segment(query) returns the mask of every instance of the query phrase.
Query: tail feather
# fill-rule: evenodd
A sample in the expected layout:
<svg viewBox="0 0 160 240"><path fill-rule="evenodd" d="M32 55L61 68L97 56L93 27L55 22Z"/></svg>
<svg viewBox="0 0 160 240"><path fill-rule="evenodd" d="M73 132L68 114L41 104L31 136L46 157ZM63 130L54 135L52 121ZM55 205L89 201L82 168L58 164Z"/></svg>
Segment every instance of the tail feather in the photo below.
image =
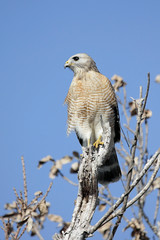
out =
<svg viewBox="0 0 160 240"><path fill-rule="evenodd" d="M106 156L105 160L103 161L103 165L99 166L98 167L98 180L102 185L106 185L111 182L115 182L119 180L121 177L121 171L118 160L115 148L113 148L109 156Z"/></svg>

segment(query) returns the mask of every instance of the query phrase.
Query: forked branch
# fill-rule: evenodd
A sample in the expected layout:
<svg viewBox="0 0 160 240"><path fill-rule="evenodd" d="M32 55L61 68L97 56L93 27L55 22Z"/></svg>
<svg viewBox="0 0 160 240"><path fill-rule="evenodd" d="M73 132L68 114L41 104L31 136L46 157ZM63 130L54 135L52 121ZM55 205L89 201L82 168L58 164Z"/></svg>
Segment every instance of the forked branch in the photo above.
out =
<svg viewBox="0 0 160 240"><path fill-rule="evenodd" d="M103 137L104 141L104 146L100 147L99 151L95 150L92 146L88 148L83 148L83 154L79 171L78 175L79 183L78 194L74 211L72 217L71 223L69 227L65 233L61 236L57 234L54 236L54 240L60 239L67 240L81 240L93 235L88 232L91 226L90 224L98 202L98 189L97 164L103 163L104 156L108 153L110 144L111 134L111 129L109 125L104 128L104 133Z"/></svg>

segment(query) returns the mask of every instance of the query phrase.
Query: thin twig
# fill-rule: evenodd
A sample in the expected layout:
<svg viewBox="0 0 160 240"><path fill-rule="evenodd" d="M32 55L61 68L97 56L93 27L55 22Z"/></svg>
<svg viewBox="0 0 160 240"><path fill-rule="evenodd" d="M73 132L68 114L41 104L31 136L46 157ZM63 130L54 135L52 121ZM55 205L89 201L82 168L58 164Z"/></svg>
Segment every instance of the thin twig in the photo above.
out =
<svg viewBox="0 0 160 240"><path fill-rule="evenodd" d="M144 102L142 112L143 113L145 109L146 105L149 92L150 84L150 73L148 73L148 81L146 93L144 100Z"/></svg>
<svg viewBox="0 0 160 240"><path fill-rule="evenodd" d="M123 134L123 137L125 140L130 151L130 144L128 140L122 127L121 126L121 130Z"/></svg>
<svg viewBox="0 0 160 240"><path fill-rule="evenodd" d="M27 224L22 231L19 237L18 238L18 234L16 238L18 240L19 240L25 232L27 228Z"/></svg>
<svg viewBox="0 0 160 240"><path fill-rule="evenodd" d="M128 199L129 195L127 193L130 187L130 184L132 176L132 172L134 164L135 153L136 151L137 141L139 133L140 126L143 112L142 110L143 108L143 100L141 100L141 87L140 90L140 103L138 105L138 114L137 121L136 132L134 138L134 140L131 151L131 160L129 168L128 177L127 179L126 194L124 198L123 204L120 215L119 215L115 224L113 228L112 232L109 237L109 240L112 240L117 230L122 218L124 213L126 209Z"/></svg>
<svg viewBox="0 0 160 240"><path fill-rule="evenodd" d="M108 211L93 227L92 225L89 231L92 234L93 233L100 227L105 223L106 223L106 219L108 222L108 217L114 212L123 201L124 200L125 194L129 194L127 193L123 193L119 199L117 201ZM140 180L146 173L148 170L152 165L155 161L159 155L160 153L160 147L156 152L152 157L152 158L148 160L148 161L144 167L142 171L133 182L130 187L129 191L128 192L130 193L134 188Z"/></svg>
<svg viewBox="0 0 160 240"><path fill-rule="evenodd" d="M53 182L51 182L45 194L39 202L30 210L28 214L24 216L25 218L25 219L29 217L30 215L31 217L31 213L35 211L39 206L46 198L51 189L51 188L53 184ZM22 220L23 222L23 219Z"/></svg>
<svg viewBox="0 0 160 240"><path fill-rule="evenodd" d="M44 239L41 235L38 229L38 228L37 224L35 227L35 223L33 228L37 236L40 240L44 240Z"/></svg>
<svg viewBox="0 0 160 240"><path fill-rule="evenodd" d="M145 142L144 151L144 155L147 155L148 158L148 148L147 150L148 142L148 122L146 118L145 123Z"/></svg>
<svg viewBox="0 0 160 240"><path fill-rule="evenodd" d="M8 229L7 231L7 226L3 218L2 217L2 221L4 228L0 227L4 230L5 236L5 240L9 240Z"/></svg>
<svg viewBox="0 0 160 240"><path fill-rule="evenodd" d="M140 127L140 131L138 139L139 139L139 148L140 154L138 162L137 167L136 169L138 174L142 171L143 165L143 129L141 125ZM144 194L143 197L139 198L138 201L138 209L139 207L138 216L139 222L142 222L142 209L144 205ZM140 192L143 187L143 183L142 178L138 185L136 186L137 188L138 193Z"/></svg>
<svg viewBox="0 0 160 240"><path fill-rule="evenodd" d="M133 130L126 124L122 125L133 134L135 134L134 130Z"/></svg>
<svg viewBox="0 0 160 240"><path fill-rule="evenodd" d="M23 177L24 191L25 203L26 207L28 203L28 193L27 188L26 173L24 159L24 158L22 155L21 159L23 172Z"/></svg>
<svg viewBox="0 0 160 240"><path fill-rule="evenodd" d="M41 202L39 202L33 207L32 212L34 212L37 208L45 199L50 191L53 184L53 182L51 182L45 194L40 201Z"/></svg>
<svg viewBox="0 0 160 240"><path fill-rule="evenodd" d="M127 121L127 125L129 126L129 123L131 118L129 117L128 117L126 109L127 98L125 85L124 87L123 85L124 100L123 104L122 105L123 111Z"/></svg>
<svg viewBox="0 0 160 240"><path fill-rule="evenodd" d="M140 198L144 195L144 194L149 188L152 184L157 173L160 167L160 156L158 156L158 160L156 166L152 175L149 181L144 187L133 199L128 202L126 208L128 208L132 205ZM107 219L107 222L111 220L115 217L121 213L121 209L120 209L116 211L115 211L109 219ZM137 180L133 182L134 185L136 181L137 183Z"/></svg>
<svg viewBox="0 0 160 240"><path fill-rule="evenodd" d="M158 213L160 202L160 189L159 187L158 191L156 203L156 206L154 215L154 219L153 223L155 226L157 219Z"/></svg>
<svg viewBox="0 0 160 240"><path fill-rule="evenodd" d="M112 205L112 203L104 198L99 196L98 199L105 203L106 204L110 205L111 207Z"/></svg>
<svg viewBox="0 0 160 240"><path fill-rule="evenodd" d="M62 178L71 184L75 186L77 186L79 185L75 183L69 179L65 176L63 174L59 169L58 171Z"/></svg>
<svg viewBox="0 0 160 240"><path fill-rule="evenodd" d="M21 212L22 205L22 201L17 192L15 188L13 188L13 190L17 199L17 205Z"/></svg>
<svg viewBox="0 0 160 240"><path fill-rule="evenodd" d="M148 217L145 213L143 209L143 216L146 222L154 233L159 239L160 237L160 236L158 232L158 230L156 226L151 224L151 222L150 222Z"/></svg>
<svg viewBox="0 0 160 240"><path fill-rule="evenodd" d="M23 226L19 226L17 229L17 233L16 231L14 238L17 239L19 234L22 227Z"/></svg>
<svg viewBox="0 0 160 240"><path fill-rule="evenodd" d="M44 193L40 192L41 193L36 196L35 197L30 203L28 206L28 208L33 204L36 202L37 202L37 201L41 196L41 195Z"/></svg>

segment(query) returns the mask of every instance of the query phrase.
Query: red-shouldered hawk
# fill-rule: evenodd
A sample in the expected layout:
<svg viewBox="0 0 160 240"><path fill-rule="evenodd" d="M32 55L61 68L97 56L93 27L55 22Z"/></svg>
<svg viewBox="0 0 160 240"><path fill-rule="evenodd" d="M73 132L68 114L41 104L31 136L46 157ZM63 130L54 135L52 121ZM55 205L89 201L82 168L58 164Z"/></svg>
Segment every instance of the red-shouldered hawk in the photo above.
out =
<svg viewBox="0 0 160 240"><path fill-rule="evenodd" d="M120 121L117 101L114 90L108 78L101 74L98 70L96 64L91 57L84 53L80 53L73 56L68 59L63 67L68 67L74 72L74 76L67 95L65 101L68 105L68 128L67 132L68 134L74 129L81 145L86 147L92 144L97 148L99 144L103 144L102 139L102 134L103 130L101 124L101 116L104 123L110 122L111 130L111 153L108 159L108 156L105 163L99 170L98 177L98 181L102 184L106 184L110 182L118 181L121 176L121 172L118 161L115 148L115 142L120 141Z"/></svg>

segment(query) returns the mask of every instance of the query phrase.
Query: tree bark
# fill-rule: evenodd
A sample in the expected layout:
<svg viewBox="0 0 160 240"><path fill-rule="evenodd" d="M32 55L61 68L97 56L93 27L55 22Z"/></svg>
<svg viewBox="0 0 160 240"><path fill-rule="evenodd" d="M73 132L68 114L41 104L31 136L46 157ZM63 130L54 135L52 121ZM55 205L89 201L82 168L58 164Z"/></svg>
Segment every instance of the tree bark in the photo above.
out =
<svg viewBox="0 0 160 240"><path fill-rule="evenodd" d="M100 146L98 150L91 146L88 148L83 148L83 153L79 171L78 176L79 183L78 194L77 198L76 203L72 217L71 223L69 227L66 232L61 235L57 234L54 235L54 240L82 240L86 239L88 237L93 236L88 232L91 226L90 224L98 202L98 173L97 169L103 162L109 150L111 135L111 129L109 124L103 128L103 135L104 145ZM103 126L103 122L101 120L102 124Z"/></svg>

